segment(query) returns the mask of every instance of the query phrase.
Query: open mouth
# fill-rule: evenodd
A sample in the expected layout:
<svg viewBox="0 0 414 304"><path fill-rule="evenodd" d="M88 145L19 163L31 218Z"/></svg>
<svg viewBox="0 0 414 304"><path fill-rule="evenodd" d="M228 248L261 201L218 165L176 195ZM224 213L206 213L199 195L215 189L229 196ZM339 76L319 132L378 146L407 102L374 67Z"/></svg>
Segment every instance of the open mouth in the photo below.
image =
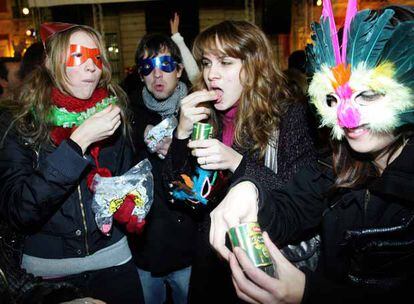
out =
<svg viewBox="0 0 414 304"><path fill-rule="evenodd" d="M222 89L218 87L212 87L211 90L213 90L216 94L217 100L216 98L216 103L222 102L221 101L224 93Z"/></svg>
<svg viewBox="0 0 414 304"><path fill-rule="evenodd" d="M154 87L155 91L160 92L162 92L164 89L164 84L155 84Z"/></svg>
<svg viewBox="0 0 414 304"><path fill-rule="evenodd" d="M344 130L347 136L352 139L356 139L370 132L368 131L370 130L368 124L364 124L354 128L345 128Z"/></svg>

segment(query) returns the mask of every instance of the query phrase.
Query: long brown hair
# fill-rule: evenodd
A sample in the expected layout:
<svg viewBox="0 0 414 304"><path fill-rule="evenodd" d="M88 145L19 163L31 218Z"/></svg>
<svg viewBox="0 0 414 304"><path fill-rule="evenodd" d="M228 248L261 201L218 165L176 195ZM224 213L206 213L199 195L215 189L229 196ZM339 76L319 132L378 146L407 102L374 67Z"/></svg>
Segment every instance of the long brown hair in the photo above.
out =
<svg viewBox="0 0 414 304"><path fill-rule="evenodd" d="M333 189L344 188L355 188L366 183L369 178L375 176L380 176L380 171L376 167L373 161L374 160L372 155L364 154L359 154L353 151L345 139L339 141L331 141L333 154L333 165L334 173L336 177ZM389 164L391 159L395 152L405 144L408 138L414 134L413 128L409 127L395 131L395 141L385 148L381 153L388 153L387 165Z"/></svg>
<svg viewBox="0 0 414 304"><path fill-rule="evenodd" d="M209 53L228 56L241 59L242 63L242 70L245 76L241 83L244 88L240 98L235 124L235 143L241 147L246 146L252 139L253 143L252 151L258 151L261 157L265 155L266 148L274 133L278 128L283 111L282 102L288 100L289 94L282 74L276 63L275 58L269 41L265 35L257 26L245 21L224 21L205 30L196 37L193 47L193 54L201 69L203 68L201 62L204 54ZM206 86L201 75L194 86L195 89L204 89ZM217 44L221 46L220 50Z"/></svg>
<svg viewBox="0 0 414 304"><path fill-rule="evenodd" d="M94 29L90 27L82 25L76 25L76 26L54 35L46 41L45 47L46 55L45 64L31 73L25 80L19 94L17 94L13 103L5 106L12 112L14 118L10 128L15 125L17 131L20 135L30 139L33 144L37 145L50 140L49 135L50 127L48 123L47 117L53 103L50 98L51 88L56 87L66 94L70 95L67 85L68 79L66 72L67 51L71 35L78 31L82 31L88 34L96 44L100 50L102 62L102 75L97 87L106 88L110 94L118 97L124 123L124 133L129 128L126 112L127 97L123 90L112 81L111 68L105 50L105 46L101 35Z"/></svg>

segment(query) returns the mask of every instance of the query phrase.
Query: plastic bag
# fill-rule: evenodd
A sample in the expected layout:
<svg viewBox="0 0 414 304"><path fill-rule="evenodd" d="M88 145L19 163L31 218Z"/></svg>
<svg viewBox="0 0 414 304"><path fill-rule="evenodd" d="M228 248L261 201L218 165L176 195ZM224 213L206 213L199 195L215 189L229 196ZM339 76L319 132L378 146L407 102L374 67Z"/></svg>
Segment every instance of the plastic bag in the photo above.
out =
<svg viewBox="0 0 414 304"><path fill-rule="evenodd" d="M146 142L149 149L153 154L156 150L156 146L161 142L164 137L172 137L173 132L176 127L177 127L178 123L178 122L175 116L169 116L163 120L149 131L145 138L145 142Z"/></svg>
<svg viewBox="0 0 414 304"><path fill-rule="evenodd" d="M135 196L134 200L135 206L131 214L138 217L138 220L144 220L149 211L153 201L153 176L151 171L152 167L148 159L144 159L121 176L111 177L103 177L96 175L93 181L95 189L92 204L92 209L95 214L95 220L98 227L103 233L108 235L112 227L113 215L123 203L126 196Z"/></svg>

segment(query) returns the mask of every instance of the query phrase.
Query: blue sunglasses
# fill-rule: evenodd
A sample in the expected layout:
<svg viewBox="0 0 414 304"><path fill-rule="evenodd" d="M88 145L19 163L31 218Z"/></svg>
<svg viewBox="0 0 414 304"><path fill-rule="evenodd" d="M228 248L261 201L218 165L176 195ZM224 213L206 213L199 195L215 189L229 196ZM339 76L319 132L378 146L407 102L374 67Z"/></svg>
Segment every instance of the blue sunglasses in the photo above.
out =
<svg viewBox="0 0 414 304"><path fill-rule="evenodd" d="M177 62L170 56L167 55L163 56L144 59L140 59L138 63L138 67L139 73L145 76L149 75L153 70L156 66L160 69L165 72L170 73L174 71L177 65Z"/></svg>

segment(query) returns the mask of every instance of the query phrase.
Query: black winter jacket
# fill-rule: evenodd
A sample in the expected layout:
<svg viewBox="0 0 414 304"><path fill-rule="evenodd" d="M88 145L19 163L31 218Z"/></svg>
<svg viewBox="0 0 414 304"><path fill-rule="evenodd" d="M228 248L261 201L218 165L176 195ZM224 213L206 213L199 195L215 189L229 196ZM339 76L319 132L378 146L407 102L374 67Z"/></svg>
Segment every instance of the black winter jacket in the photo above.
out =
<svg viewBox="0 0 414 304"><path fill-rule="evenodd" d="M0 216L5 220L15 229L27 235L24 245L24 253L32 256L50 259L57 259L79 257L89 255L118 241L125 235L115 224L109 237L102 234L97 227L91 207L92 193L86 188L86 177L92 167L93 161L88 157L83 157L65 140L57 147L43 146L38 149L32 148L29 142L21 137L12 129L7 135L0 150ZM102 147L99 157L100 166L109 168L114 176L122 174L132 166L132 150L127 140L118 132ZM10 123L10 118L3 112L0 119L1 138Z"/></svg>
<svg viewBox="0 0 414 304"><path fill-rule="evenodd" d="M136 151L136 161L148 158L153 166L152 170L154 178L154 200L150 211L146 218L146 222L143 233L138 236L130 236L130 245L132 249L135 262L137 266L156 275L163 275L190 266L193 260L194 248L194 241L196 226L196 222L192 213L189 207L178 204L170 204L169 199L168 188L164 187L162 172L164 171L165 160L161 160L155 153L149 153L143 139L144 137L144 131L147 125L155 125L161 122L161 116L157 113L148 109L144 104L142 98L141 90L136 90L130 97L134 118L132 122L134 147Z"/></svg>
<svg viewBox="0 0 414 304"><path fill-rule="evenodd" d="M261 225L278 245L282 245L300 237L304 233L320 225L322 230L322 252L317 270L313 273L306 270L306 283L303 303L397 303L405 296L411 296L410 292L414 281L414 144L412 138L400 154L384 171L381 177L373 178L366 186L356 189L342 190L333 195L327 195L334 181L332 169L328 166L315 163L302 170L282 189L269 191L256 180L251 179L259 189L260 197L258 218Z"/></svg>

